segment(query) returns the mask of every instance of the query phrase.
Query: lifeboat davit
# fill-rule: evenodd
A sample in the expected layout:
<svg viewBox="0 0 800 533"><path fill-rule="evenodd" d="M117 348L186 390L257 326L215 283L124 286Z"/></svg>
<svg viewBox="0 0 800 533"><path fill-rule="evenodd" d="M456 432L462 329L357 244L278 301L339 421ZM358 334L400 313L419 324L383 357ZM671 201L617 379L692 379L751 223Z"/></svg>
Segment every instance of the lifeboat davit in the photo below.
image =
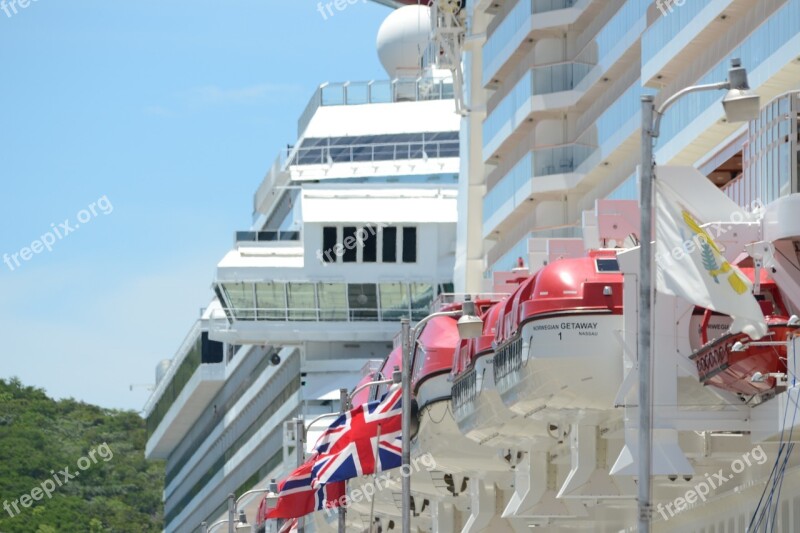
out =
<svg viewBox="0 0 800 533"><path fill-rule="evenodd" d="M699 346L690 357L696 365L700 382L729 392L750 396L758 395L768 397L775 392L778 381L772 374L787 374L787 341L799 333L800 324L796 317L790 316L779 290L774 281L768 278L765 270L760 271L760 294L756 295L768 327L767 335L757 341L753 341L746 334L725 332L720 336L709 341L709 330L727 328L731 322L730 317L702 309L696 311L693 321L699 321ZM754 280L754 268L742 268L743 273Z"/></svg>
<svg viewBox="0 0 800 533"><path fill-rule="evenodd" d="M519 287L504 304L498 319L496 337L496 353L493 360L495 385L503 401L511 410L526 417L560 420L569 412L583 415L587 412L611 410L623 376L621 333L623 327L622 304L623 279L614 250L591 251L586 257L562 259L546 265Z"/></svg>

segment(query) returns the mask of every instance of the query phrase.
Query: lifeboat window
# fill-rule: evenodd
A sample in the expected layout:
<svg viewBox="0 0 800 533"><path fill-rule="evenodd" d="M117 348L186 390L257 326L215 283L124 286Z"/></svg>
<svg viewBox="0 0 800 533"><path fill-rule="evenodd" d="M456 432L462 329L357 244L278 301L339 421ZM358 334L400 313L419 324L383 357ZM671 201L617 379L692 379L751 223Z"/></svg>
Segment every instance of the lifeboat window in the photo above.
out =
<svg viewBox="0 0 800 533"><path fill-rule="evenodd" d="M619 272L619 266L617 258L597 258L596 261L597 272Z"/></svg>
<svg viewBox="0 0 800 533"><path fill-rule="evenodd" d="M402 261L405 263L415 263L417 260L417 232L416 227L403 227L402 254Z"/></svg>
<svg viewBox="0 0 800 533"><path fill-rule="evenodd" d="M356 227L352 226L343 227L342 243L344 248L342 256L344 262L356 262L357 258L358 248L357 249Z"/></svg>
<svg viewBox="0 0 800 533"><path fill-rule="evenodd" d="M385 263L395 263L397 260L397 227L384 227L382 230L382 261Z"/></svg>

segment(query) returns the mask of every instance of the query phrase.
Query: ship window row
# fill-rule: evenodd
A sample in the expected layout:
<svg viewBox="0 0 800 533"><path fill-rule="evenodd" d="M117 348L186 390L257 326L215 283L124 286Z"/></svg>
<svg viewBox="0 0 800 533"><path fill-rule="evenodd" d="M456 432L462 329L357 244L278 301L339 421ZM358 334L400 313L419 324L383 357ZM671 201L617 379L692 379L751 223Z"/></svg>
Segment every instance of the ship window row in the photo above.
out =
<svg viewBox="0 0 800 533"><path fill-rule="evenodd" d="M399 261L405 263L417 263L417 228L406 226L401 227L368 225L358 226L323 226L323 248L317 256L323 263L395 263Z"/></svg>
<svg viewBox="0 0 800 533"><path fill-rule="evenodd" d="M444 132L428 132L339 137L329 138L308 138L303 140L301 145L295 149L289 165L303 165L347 163L413 159L444 158L459 157L459 131L446 131Z"/></svg>
<svg viewBox="0 0 800 533"><path fill-rule="evenodd" d="M195 342L186 356L183 360L151 413L148 417L146 422L148 437L152 435L184 388L201 364L214 364L223 362L223 343L210 340L207 332L202 332Z"/></svg>
<svg viewBox="0 0 800 533"><path fill-rule="evenodd" d="M165 474L165 480L164 485L167 486L171 483L212 432L217 426L219 422L218 418L213 418L208 422L203 430L195 436L191 444L177 462L169 466ZM230 411L233 407L250 387L251 381L246 381L227 399L223 405L219 406L219 412L225 413ZM271 358L277 352L273 350L268 350L264 354L257 365L250 372L251 377L260 376L268 367L272 365Z"/></svg>
<svg viewBox="0 0 800 533"><path fill-rule="evenodd" d="M415 321L425 317L434 298L441 294L453 292L453 283L401 282L364 283L289 282L274 281L270 282L221 283L223 301L229 316L232 320L253 321L396 321L409 316Z"/></svg>
<svg viewBox="0 0 800 533"><path fill-rule="evenodd" d="M204 474L183 497L180 501L173 504L171 510L165 514L165 523L171 522L209 482L234 456L264 425L300 388L301 377L298 375L284 388L261 414L220 456ZM277 433L282 435L282 422L266 439L272 438ZM287 417L285 421L292 418Z"/></svg>

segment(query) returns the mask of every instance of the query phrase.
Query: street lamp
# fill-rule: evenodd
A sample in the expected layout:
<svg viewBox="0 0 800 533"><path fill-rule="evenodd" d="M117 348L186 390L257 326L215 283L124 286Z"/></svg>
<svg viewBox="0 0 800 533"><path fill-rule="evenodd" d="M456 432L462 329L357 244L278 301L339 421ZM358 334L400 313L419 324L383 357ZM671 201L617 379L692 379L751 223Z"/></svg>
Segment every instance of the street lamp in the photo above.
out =
<svg viewBox="0 0 800 533"><path fill-rule="evenodd" d="M695 92L714 90L728 90L722 102L728 121L737 122L757 118L760 107L759 96L751 91L748 83L746 69L742 67L739 59L732 59L727 81L684 88L670 97L656 110L653 95L642 95L642 128L640 201L641 211L639 317L638 353L639 363L639 408L638 529L639 533L649 533L651 518L651 482L652 460L651 378L652 268L652 244L653 179L655 179L654 142L660 133L660 121L667 109L684 95Z"/></svg>
<svg viewBox="0 0 800 533"><path fill-rule="evenodd" d="M483 322L476 314L474 303L468 295L460 311L448 311L432 313L421 320L411 329L409 318L401 319L402 361L402 460L401 471L410 472L410 437L411 415L411 375L412 367L411 362L412 347L422 326L432 319L438 317L453 317L461 315L457 324L459 334L462 339L468 339L481 337L483 329ZM411 507L411 480L410 475L402 475L402 533L410 533Z"/></svg>

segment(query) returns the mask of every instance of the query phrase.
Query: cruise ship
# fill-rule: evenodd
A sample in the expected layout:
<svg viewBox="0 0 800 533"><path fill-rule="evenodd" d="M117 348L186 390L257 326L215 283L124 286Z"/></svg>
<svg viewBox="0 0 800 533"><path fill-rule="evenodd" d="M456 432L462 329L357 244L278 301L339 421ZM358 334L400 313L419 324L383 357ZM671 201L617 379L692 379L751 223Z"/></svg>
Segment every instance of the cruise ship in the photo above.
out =
<svg viewBox="0 0 800 533"><path fill-rule="evenodd" d="M753 289L769 333L758 341L729 331L731 317L658 291L653 312L652 498L647 520L653 531L716 532L800 531L800 461L791 450L800 433L795 359L800 337L800 0L435 0L429 7L416 1L375 0L389 9L376 41L388 80L321 84L300 117L295 142L275 160L254 196L253 225L235 235L234 246L219 263L213 284L216 295L172 359L158 366L158 385L145 409L149 435L146 457L166 460L165 532L225 531L234 515L237 531L278 531L282 525L257 512L267 490L296 466L297 419L303 421L305 451L324 427L319 416L339 412L342 393L392 373L401 362L398 338L401 317L416 322L443 308L458 313L471 297L483 322L483 336L460 340L454 319L443 317L428 321L413 347L411 387L418 409L410 456L425 468L413 472L410 529L416 532L635 531L641 521L638 488L639 182L642 134L642 96L652 95L657 107L685 87L725 81L735 59L746 69L750 88L760 96L760 113L748 122L727 121L720 90L690 93L665 112L654 150L657 174L689 203L714 214L699 231L716 231L718 260L738 266ZM399 531L404 524L397 472L372 501L348 507L345 531ZM316 512L294 526L301 531L341 531L335 513ZM387 390L375 386L355 398L356 405ZM371 481L355 479L351 491Z"/></svg>
<svg viewBox="0 0 800 533"><path fill-rule="evenodd" d="M213 284L215 296L172 359L159 366L157 386L145 408L148 429L147 458L166 460L165 532L200 532L227 517L228 495L265 487L294 468L293 442L286 436L298 416L309 422L319 415L340 411L340 390L375 372L392 348L401 317L423 318L439 295L452 292L456 236L460 116L454 113L453 86L449 71L420 68L418 49L427 45L430 18L426 10L392 13L378 33L378 54L387 72L387 80L322 83L310 98L290 147L278 154L254 196L252 226L235 232L233 247L219 262ZM254 520L262 490L242 499L236 507ZM308 427L309 440L325 426Z"/></svg>

